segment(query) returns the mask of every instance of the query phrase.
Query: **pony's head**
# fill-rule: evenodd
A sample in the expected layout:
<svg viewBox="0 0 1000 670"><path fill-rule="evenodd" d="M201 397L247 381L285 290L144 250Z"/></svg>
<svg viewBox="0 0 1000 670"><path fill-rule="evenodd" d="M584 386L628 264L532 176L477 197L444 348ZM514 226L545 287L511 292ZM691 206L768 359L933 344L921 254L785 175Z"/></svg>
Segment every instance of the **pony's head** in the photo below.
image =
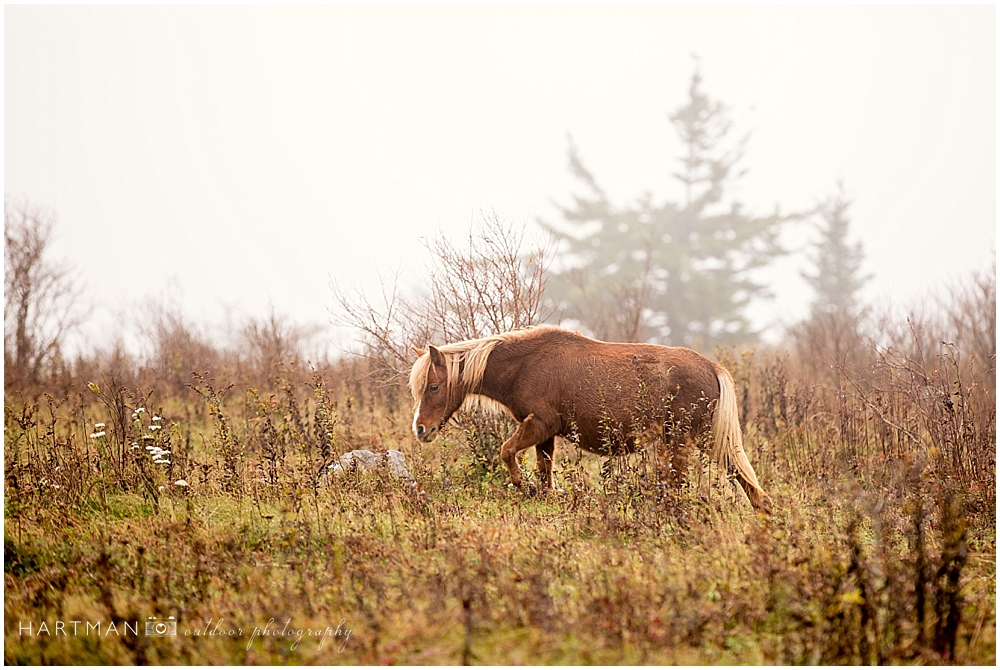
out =
<svg viewBox="0 0 1000 670"><path fill-rule="evenodd" d="M411 371L410 380L410 387L415 403L414 416L412 428L417 439L423 442L430 442L462 404L465 397L465 390L459 374L460 361L455 356L445 354L431 344L426 351L416 350L419 355Z"/></svg>
<svg viewBox="0 0 1000 670"><path fill-rule="evenodd" d="M429 345L426 351L414 348L418 355L410 374L409 385L415 402L414 417L412 428L417 438L424 442L430 442L450 418L463 404L467 397L476 398L480 392L490 353L509 335L499 335L443 345L439 348Z"/></svg>

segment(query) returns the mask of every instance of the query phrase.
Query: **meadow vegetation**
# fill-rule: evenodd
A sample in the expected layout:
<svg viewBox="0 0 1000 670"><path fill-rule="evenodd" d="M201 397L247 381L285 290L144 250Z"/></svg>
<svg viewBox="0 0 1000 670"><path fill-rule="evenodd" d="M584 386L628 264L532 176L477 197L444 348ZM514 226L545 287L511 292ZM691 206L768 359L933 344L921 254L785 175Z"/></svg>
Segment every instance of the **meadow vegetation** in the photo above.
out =
<svg viewBox="0 0 1000 670"><path fill-rule="evenodd" d="M503 417L465 412L431 445L418 444L410 432L412 400L394 372L405 367L407 339L446 337L444 329L466 327L465 338L508 325L507 318L544 319L542 283L495 300L463 322L449 309L388 296L386 313L344 298L367 337L365 355L311 365L301 360L301 331L273 316L248 331L246 352L220 352L181 319L165 319L150 331L154 354L139 361L119 351L53 370L38 383L6 386L4 400L4 663L345 664L838 663L995 664L996 520L995 275L983 275L956 289L955 313L929 308L923 317L824 314L790 331L782 346L707 351L731 370L738 384L747 452L774 504L772 516L754 514L745 498L705 475L704 460L694 455L681 487L661 478L657 444L609 463L557 441L556 492L511 489L498 452L512 425ZM415 491L383 473L327 476L328 467L345 451L400 449L419 485ZM144 636L147 617L175 617L177 636ZM473 266L497 255L472 238L469 249L449 248ZM56 622L75 622L102 622L102 634L56 634ZM518 240L506 262L544 264L544 254L525 254ZM429 310L440 318L396 326L414 315L408 308ZM498 294L486 283L476 299ZM123 633L137 621L138 635Z"/></svg>

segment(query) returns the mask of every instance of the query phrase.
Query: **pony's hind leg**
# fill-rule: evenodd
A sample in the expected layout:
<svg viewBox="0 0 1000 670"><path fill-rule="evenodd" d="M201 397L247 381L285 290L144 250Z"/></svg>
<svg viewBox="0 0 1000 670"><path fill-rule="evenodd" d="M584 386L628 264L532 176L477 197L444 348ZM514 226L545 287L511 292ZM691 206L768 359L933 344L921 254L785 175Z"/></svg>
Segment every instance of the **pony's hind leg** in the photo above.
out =
<svg viewBox="0 0 1000 670"><path fill-rule="evenodd" d="M546 440L536 445L535 446L539 477L541 487L543 491L553 489L552 471L554 451L554 437L551 437Z"/></svg>
<svg viewBox="0 0 1000 670"><path fill-rule="evenodd" d="M555 432L551 430L539 419L533 414L529 414L518 426L514 433L503 445L501 449L501 458L510 472L512 483L516 486L521 487L521 477L520 468L517 463L517 454L531 446L538 445L553 437Z"/></svg>
<svg viewBox="0 0 1000 670"><path fill-rule="evenodd" d="M749 482L737 471L735 475L736 480L744 490L748 497L750 502L754 509L769 515L771 514L772 503L769 495L757 487L755 487Z"/></svg>

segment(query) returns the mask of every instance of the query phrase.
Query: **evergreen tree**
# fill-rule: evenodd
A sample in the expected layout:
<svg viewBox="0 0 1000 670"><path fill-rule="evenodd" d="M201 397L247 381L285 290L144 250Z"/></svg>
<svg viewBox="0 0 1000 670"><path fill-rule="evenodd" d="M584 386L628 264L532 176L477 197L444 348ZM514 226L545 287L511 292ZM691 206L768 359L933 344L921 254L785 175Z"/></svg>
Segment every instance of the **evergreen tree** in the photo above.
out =
<svg viewBox="0 0 1000 670"><path fill-rule="evenodd" d="M812 287L816 294L812 309L814 315L825 313L851 313L857 308L857 293L872 276L860 274L864 255L860 241L850 245L847 240L850 221L848 210L851 203L846 197L842 183L839 183L837 192L829 197L815 209L820 218L817 227L820 233L820 238L816 245L815 254L811 259L817 269L813 275L803 271L802 275Z"/></svg>
<svg viewBox="0 0 1000 670"><path fill-rule="evenodd" d="M727 108L704 93L697 67L691 78L688 102L668 116L685 146L680 170L672 175L683 184L684 201L655 203L648 192L627 206L614 206L583 163L572 142L569 151L570 170L585 186L586 194L574 196L572 206L560 207L565 223L559 227L543 223L552 233L563 233L568 247L563 268L554 270L548 293L561 301L564 317L576 319L602 339L657 342L700 347L737 342L753 336L744 310L752 298L766 296L765 287L750 278L751 271L765 264L781 251L776 239L782 216L754 217L743 212L740 203L727 196L742 156L746 138L730 143L731 122Z"/></svg>

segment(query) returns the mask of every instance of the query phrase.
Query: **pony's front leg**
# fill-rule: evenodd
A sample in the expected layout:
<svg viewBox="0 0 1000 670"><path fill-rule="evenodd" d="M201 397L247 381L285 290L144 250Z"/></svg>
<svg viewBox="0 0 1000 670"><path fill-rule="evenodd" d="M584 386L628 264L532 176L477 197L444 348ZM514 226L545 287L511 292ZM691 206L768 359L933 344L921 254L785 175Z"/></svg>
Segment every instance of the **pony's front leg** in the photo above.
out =
<svg viewBox="0 0 1000 670"><path fill-rule="evenodd" d="M553 437L554 433L540 420L530 413L518 426L514 433L503 445L501 449L501 458L510 472L512 483L516 486L521 487L521 474L516 458L518 453L532 446L537 445Z"/></svg>

